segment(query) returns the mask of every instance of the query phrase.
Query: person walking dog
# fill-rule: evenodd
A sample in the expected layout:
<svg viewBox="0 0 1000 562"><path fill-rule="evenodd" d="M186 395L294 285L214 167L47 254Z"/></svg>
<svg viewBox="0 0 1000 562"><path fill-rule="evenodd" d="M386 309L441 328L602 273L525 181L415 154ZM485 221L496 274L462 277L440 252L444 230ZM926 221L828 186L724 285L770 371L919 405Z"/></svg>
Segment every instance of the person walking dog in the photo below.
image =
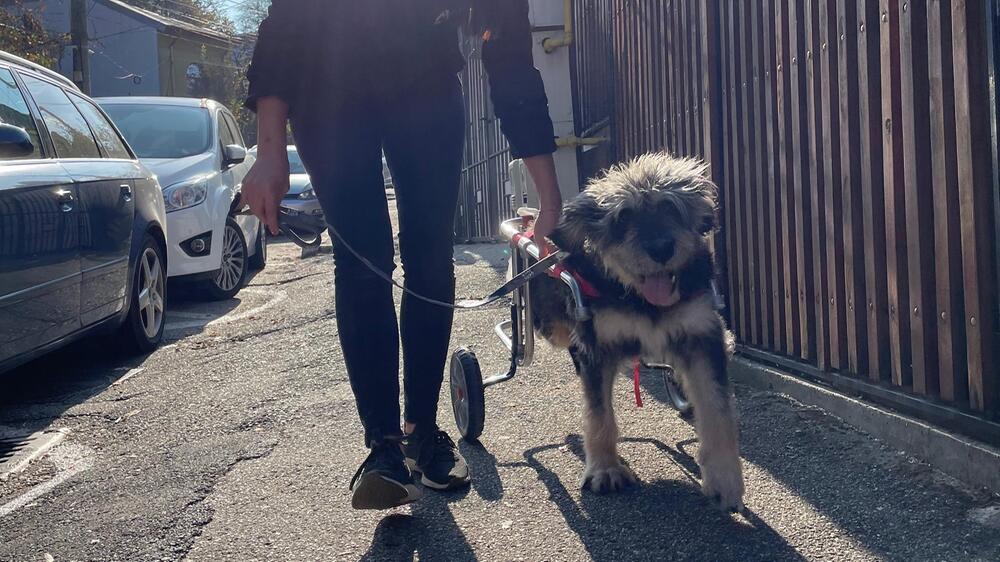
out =
<svg viewBox="0 0 1000 562"><path fill-rule="evenodd" d="M424 486L443 491L469 485L470 470L452 439L435 423L454 312L404 293L398 323L391 285L371 269L389 273L394 269L394 245L382 176L381 156L383 149L396 184L401 259L407 290L436 301L454 302L455 284L453 256L454 222L461 178L466 122L459 72L465 64L458 45L459 30L484 36L481 57L489 77L493 104L514 158L522 158L538 190L541 209L534 229L542 238L553 231L562 209L552 154L556 148L544 85L533 63L527 0L274 0L259 30L257 47L248 73L250 88L246 104L258 117L258 158L241 187L243 199L273 234L278 232L278 206L289 187L286 133L288 123L327 220L339 237L334 237L335 291L338 331L369 454L351 482L353 507L360 509L385 509L415 501L421 493L412 476L418 473ZM404 416L401 432L399 394L400 340L402 345Z"/></svg>

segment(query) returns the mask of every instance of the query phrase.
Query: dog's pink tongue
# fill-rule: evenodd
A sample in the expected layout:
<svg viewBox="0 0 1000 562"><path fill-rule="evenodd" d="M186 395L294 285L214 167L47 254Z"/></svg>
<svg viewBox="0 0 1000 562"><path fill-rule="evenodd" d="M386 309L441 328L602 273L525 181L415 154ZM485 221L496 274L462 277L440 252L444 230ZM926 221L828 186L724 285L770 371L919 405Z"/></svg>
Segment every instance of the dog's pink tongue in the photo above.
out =
<svg viewBox="0 0 1000 562"><path fill-rule="evenodd" d="M673 305L679 300L679 296L676 291L673 277L668 274L663 274L646 277L644 280L640 289L643 296L648 302L656 306L663 307L668 307Z"/></svg>

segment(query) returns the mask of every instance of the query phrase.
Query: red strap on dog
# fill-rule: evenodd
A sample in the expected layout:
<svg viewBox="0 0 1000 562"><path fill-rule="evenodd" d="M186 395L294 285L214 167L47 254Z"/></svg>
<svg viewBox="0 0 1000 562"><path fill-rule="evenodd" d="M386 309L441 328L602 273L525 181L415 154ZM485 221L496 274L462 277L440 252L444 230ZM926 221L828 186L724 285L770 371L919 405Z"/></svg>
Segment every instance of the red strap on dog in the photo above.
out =
<svg viewBox="0 0 1000 562"><path fill-rule="evenodd" d="M637 407L643 407L643 403L640 390L640 360L637 358L634 359L633 380L633 387L635 399Z"/></svg>
<svg viewBox="0 0 1000 562"><path fill-rule="evenodd" d="M592 284L579 274L560 263L551 268L553 269L547 273L552 277L558 279L562 272L568 272L577 282L584 297L591 298L599 298L601 295L600 291ZM534 240L534 234L533 230L528 230L522 234L517 232L512 238L512 243L517 244L522 237Z"/></svg>

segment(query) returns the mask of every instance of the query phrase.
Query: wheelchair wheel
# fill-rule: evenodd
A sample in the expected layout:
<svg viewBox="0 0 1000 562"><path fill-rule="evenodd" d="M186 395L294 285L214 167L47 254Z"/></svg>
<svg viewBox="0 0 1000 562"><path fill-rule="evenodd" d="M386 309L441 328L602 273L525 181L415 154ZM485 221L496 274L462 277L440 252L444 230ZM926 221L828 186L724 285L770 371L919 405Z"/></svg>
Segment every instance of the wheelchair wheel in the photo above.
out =
<svg viewBox="0 0 1000 562"><path fill-rule="evenodd" d="M450 379L451 399L456 422L459 432L466 441L476 441L480 436L484 428L485 416L485 401L483 380L479 364L475 354L463 348L453 352L450 365Z"/></svg>
<svg viewBox="0 0 1000 562"><path fill-rule="evenodd" d="M664 382L670 405L677 410L682 418L691 418L693 414L693 408L685 395L675 372L672 368L664 368L662 371Z"/></svg>

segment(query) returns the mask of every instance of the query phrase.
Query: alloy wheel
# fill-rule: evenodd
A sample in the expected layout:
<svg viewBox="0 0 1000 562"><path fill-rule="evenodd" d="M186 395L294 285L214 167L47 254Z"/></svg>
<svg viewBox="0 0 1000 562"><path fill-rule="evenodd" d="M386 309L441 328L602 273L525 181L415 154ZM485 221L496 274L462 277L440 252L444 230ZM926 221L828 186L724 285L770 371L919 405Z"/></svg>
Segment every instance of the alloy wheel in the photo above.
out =
<svg viewBox="0 0 1000 562"><path fill-rule="evenodd" d="M246 265L246 252L240 238L240 234L233 225L227 225L224 233L222 262L220 270L215 281L216 285L223 291L233 291L243 279Z"/></svg>
<svg viewBox="0 0 1000 562"><path fill-rule="evenodd" d="M139 261L140 268L138 301L139 311L139 316L145 335L151 339L155 338L160 331L163 320L164 310L164 274L158 254L153 248L146 248Z"/></svg>

